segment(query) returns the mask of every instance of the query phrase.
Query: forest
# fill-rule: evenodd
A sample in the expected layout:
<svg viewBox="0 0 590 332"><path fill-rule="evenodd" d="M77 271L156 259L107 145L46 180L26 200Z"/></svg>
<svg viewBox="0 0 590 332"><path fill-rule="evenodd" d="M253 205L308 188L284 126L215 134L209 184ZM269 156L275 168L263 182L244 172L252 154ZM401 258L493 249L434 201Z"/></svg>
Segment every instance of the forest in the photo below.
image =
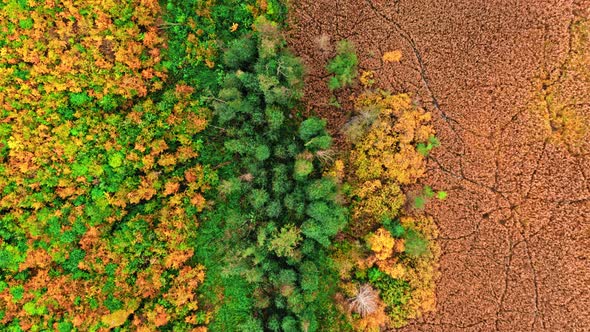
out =
<svg viewBox="0 0 590 332"><path fill-rule="evenodd" d="M291 17L296 7L284 0L1 0L0 5L0 331L309 331L382 331L401 328L436 311L440 253L438 223L427 207L433 204L443 208L457 186L428 180L430 164L441 164L431 156L447 143L437 135L438 101L433 107L408 86L385 84L390 78L376 67L361 65L367 54L351 39L336 35L323 42L327 60L318 60L324 110L308 107L310 67L292 46ZM583 121L564 111L550 111L549 116L556 133L571 143L586 134ZM414 40L402 33L413 47L374 50L372 59L382 66L399 66L418 52ZM552 103L548 88L537 97L540 108ZM432 93L423 69L421 79Z"/></svg>

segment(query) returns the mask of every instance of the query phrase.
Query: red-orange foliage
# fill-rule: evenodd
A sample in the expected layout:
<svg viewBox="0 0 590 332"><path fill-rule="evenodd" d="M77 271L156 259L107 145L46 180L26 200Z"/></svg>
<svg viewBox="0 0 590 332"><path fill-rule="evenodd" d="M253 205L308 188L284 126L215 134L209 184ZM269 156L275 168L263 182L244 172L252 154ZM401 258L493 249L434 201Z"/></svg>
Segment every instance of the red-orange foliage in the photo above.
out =
<svg viewBox="0 0 590 332"><path fill-rule="evenodd" d="M196 160L200 144L192 138L205 128L207 122L202 110L190 97L194 89L181 82L167 90L159 100L143 99L149 92L161 89L166 75L161 62L160 50L165 44L159 25L160 5L155 0L101 1L6 1L0 5L0 212L0 273L0 326L18 321L22 329L57 329L58 322L70 322L79 330L89 330L101 326L120 327L142 301L141 312L157 312L151 322L180 321L195 314L198 307L193 291L203 279L203 267L190 261L194 251L188 244L196 232L196 212L205 206L204 191L208 189L210 180ZM156 308L157 300L175 302L176 308ZM150 321L144 314L141 323Z"/></svg>

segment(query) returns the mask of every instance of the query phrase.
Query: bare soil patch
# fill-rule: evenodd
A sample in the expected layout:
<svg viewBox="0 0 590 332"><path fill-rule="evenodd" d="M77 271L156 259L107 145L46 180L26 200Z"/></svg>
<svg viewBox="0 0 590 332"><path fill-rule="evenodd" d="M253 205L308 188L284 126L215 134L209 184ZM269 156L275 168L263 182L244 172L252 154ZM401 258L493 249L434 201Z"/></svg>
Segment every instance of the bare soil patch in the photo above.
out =
<svg viewBox="0 0 590 332"><path fill-rule="evenodd" d="M433 113L435 126L442 145L434 153L429 165L428 184L449 192L447 201L431 203L427 210L435 217L440 231L441 275L437 288L437 312L412 323L405 331L587 331L590 324L590 152L587 133L569 136L572 119L587 124L590 118L589 39L578 26L590 18L590 1L582 1L412 0L298 0L292 2L290 44L309 69L306 92L307 113L328 117L330 129L336 134L346 121L350 106L345 102L342 110L329 106L325 64L332 55L334 42L346 38L356 43L362 70L374 70L382 87L397 92L411 92L418 103ZM383 63L382 53L401 49L403 56L400 63ZM353 91L344 91L338 96L342 100Z"/></svg>

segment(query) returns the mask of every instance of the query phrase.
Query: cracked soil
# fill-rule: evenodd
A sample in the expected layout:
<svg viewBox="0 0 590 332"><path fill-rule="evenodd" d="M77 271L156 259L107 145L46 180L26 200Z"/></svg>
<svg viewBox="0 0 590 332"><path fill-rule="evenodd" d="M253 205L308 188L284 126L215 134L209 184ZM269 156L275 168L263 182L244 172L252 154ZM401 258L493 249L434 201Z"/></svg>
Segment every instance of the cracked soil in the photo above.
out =
<svg viewBox="0 0 590 332"><path fill-rule="evenodd" d="M590 137L584 129L590 120L590 46L589 39L590 1L478 0L293 0L291 6L290 45L308 67L306 95L307 111L327 118L334 134L346 121L350 103L345 101L341 110L329 106L325 67L336 41L347 38L356 44L361 70L373 70L380 86L395 92L409 92L421 106L432 112L436 130L442 144L432 155L426 182L434 188L446 190L450 196L446 201L430 203L427 211L434 216L440 231L438 242L441 247L440 274L437 285L437 311L410 323L403 331L590 331ZM404 55L400 63L383 63L382 53L400 49ZM354 87L338 96L341 100L355 91Z"/></svg>

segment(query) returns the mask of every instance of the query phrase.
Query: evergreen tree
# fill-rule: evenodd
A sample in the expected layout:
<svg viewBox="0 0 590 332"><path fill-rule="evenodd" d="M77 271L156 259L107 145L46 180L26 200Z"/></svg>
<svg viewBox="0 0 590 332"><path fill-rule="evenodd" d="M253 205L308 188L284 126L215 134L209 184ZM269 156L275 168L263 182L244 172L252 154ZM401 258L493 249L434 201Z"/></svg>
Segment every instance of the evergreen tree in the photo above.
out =
<svg viewBox="0 0 590 332"><path fill-rule="evenodd" d="M321 320L335 313L326 314L325 298L330 298L330 289L320 290L319 281L335 272L328 268L318 268L327 257L317 251L331 244L331 239L347 222L346 210L334 203L338 188L333 179L323 177L321 163L316 159L315 152L329 149L333 141L325 129L326 120L311 118L298 125L289 115L302 94L302 63L284 48L285 44L276 25L261 18L255 23L256 33L230 44L222 59L229 70L222 82L222 88L214 100L215 115L214 120L223 130L224 148L234 156L236 174L221 182L220 191L225 194L218 197L217 205L225 205L236 217L232 222L226 221L228 232L233 250L220 249L226 252L223 264L230 266L227 276L239 275L254 289L252 302L245 302L242 308L251 314L230 329L227 324L220 324L230 330L251 329L255 331L265 327L270 330L295 331L316 331L321 329Z"/></svg>
<svg viewBox="0 0 590 332"><path fill-rule="evenodd" d="M234 69L234 70L243 68L252 63L256 56L257 52L256 42L253 38L247 37L237 39L230 42L228 49L224 52L223 57L223 63L230 69Z"/></svg>

